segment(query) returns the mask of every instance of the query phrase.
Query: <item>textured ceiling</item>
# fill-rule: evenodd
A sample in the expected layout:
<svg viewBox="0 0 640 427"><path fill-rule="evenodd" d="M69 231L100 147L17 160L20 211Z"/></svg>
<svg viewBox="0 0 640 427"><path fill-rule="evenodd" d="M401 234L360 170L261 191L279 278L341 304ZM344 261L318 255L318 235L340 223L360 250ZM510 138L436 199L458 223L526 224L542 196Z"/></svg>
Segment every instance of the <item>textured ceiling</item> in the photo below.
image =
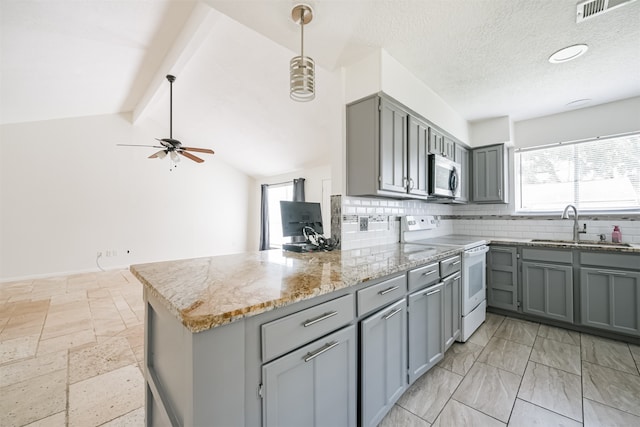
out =
<svg viewBox="0 0 640 427"><path fill-rule="evenodd" d="M333 72L381 48L387 51L469 121L507 115L519 120L566 111L568 102L589 97L592 105L640 95L640 0L576 25L574 0L313 0L314 21L305 28L305 49L318 63L318 99L308 104L293 103L287 98L288 60L299 48L299 28L289 18L294 0L204 0L206 7L187 0L107 0L77 1L1 0L0 5L0 122L9 123L142 110L144 119L166 127L168 98L162 76L170 71L179 74L174 89L174 135L190 145L210 146L226 161L253 176L271 175L329 162L331 143L343 135L335 135L336 124L342 119L339 74ZM558 49L577 43L589 44L589 52L567 64L550 64L546 58ZM208 26L199 32L190 30L189 22L206 8ZM176 47L188 46L188 53L171 54Z"/></svg>

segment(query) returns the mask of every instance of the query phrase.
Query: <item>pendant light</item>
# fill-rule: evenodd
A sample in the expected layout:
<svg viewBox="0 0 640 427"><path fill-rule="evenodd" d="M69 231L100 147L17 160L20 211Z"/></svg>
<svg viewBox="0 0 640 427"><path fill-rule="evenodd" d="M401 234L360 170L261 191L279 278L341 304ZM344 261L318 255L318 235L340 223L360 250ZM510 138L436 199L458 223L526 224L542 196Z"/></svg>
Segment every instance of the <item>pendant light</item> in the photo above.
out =
<svg viewBox="0 0 640 427"><path fill-rule="evenodd" d="M301 51L300 56L293 57L290 62L290 98L296 101L303 102L312 101L315 97L315 64L312 58L304 55L304 25L310 23L313 17L313 13L310 6L303 4L299 4L294 7L291 14L294 22L300 24L301 36Z"/></svg>

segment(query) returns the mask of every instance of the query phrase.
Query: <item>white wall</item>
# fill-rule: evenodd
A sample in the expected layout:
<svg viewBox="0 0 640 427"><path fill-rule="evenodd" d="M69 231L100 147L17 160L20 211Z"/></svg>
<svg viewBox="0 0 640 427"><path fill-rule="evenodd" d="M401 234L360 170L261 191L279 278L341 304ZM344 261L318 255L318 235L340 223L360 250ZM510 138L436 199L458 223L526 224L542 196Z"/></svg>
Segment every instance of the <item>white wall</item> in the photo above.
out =
<svg viewBox="0 0 640 427"><path fill-rule="evenodd" d="M0 127L0 281L31 277L96 270L96 251L116 250L117 256L103 257L101 263L104 269L145 262L239 252L247 250L249 215L254 180L232 168L215 156L201 155L207 159L200 165L183 158L176 170L169 171L169 159L147 159L154 149L131 147L116 147L117 143L154 144L153 138L163 135L164 130L149 122L133 127L125 115L105 115L49 121L6 125Z"/></svg>
<svg viewBox="0 0 640 427"><path fill-rule="evenodd" d="M640 131L640 97L634 97L618 101L533 119L521 121L514 123L514 143L516 147L528 147L597 137L637 131Z"/></svg>
<svg viewBox="0 0 640 427"><path fill-rule="evenodd" d="M502 143L512 142L513 135L512 124L509 116L503 116L479 121L471 122L469 126L470 140L471 147L476 147Z"/></svg>

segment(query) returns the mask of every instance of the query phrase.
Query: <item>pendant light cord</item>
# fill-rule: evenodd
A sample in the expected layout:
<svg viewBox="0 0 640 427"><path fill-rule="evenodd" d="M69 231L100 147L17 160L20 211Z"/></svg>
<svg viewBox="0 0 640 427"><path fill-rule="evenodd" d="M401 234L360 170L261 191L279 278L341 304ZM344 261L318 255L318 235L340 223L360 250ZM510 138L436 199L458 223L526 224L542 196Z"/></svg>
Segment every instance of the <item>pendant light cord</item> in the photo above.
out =
<svg viewBox="0 0 640 427"><path fill-rule="evenodd" d="M304 59L304 20L305 12L304 7L301 12L301 17L300 21L301 29L301 58Z"/></svg>

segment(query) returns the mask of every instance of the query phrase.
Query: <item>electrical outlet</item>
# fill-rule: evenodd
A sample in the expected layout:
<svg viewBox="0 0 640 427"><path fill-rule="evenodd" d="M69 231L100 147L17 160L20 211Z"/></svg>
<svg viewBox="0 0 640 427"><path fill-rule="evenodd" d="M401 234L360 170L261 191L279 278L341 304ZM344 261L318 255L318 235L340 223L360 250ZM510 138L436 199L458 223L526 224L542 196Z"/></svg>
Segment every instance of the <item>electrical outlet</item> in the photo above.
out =
<svg viewBox="0 0 640 427"><path fill-rule="evenodd" d="M365 232L368 231L368 217L359 217L359 229L361 232Z"/></svg>

